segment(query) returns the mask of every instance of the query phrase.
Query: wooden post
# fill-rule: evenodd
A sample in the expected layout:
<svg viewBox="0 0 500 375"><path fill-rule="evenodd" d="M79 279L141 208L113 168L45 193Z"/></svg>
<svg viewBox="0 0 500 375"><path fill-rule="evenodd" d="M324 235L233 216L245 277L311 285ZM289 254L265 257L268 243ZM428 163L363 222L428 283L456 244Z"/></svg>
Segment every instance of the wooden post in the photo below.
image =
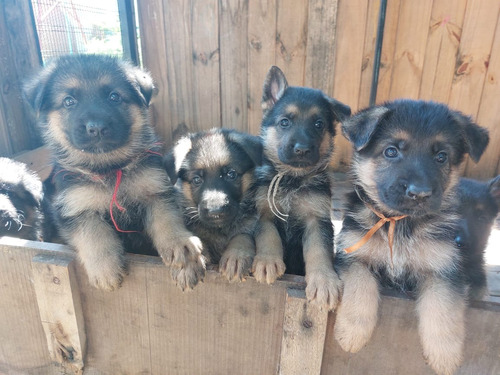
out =
<svg viewBox="0 0 500 375"><path fill-rule="evenodd" d="M80 296L73 265L74 258L69 256L38 255L33 258L32 263L34 286L40 314L40 318L46 335L49 352L52 360L68 367L76 373L81 373L84 364L83 359L85 355L86 338Z"/></svg>
<svg viewBox="0 0 500 375"><path fill-rule="evenodd" d="M288 289L286 298L281 353L279 374L286 375L320 374L326 333L328 314L327 309L321 309L314 305L309 304L306 299L304 290Z"/></svg>

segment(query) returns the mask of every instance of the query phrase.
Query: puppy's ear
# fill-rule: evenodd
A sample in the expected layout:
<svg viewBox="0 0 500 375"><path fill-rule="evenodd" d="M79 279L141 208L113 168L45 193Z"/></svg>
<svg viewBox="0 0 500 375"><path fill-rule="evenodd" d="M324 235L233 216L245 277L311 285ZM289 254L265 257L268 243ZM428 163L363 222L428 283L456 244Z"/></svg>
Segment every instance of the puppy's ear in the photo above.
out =
<svg viewBox="0 0 500 375"><path fill-rule="evenodd" d="M500 209L500 175L499 175L489 181L488 182L488 186L490 193L495 199Z"/></svg>
<svg viewBox="0 0 500 375"><path fill-rule="evenodd" d="M44 101L47 97L46 92L47 84L54 71L56 66L56 62L52 61L43 68L32 78L23 83L22 92L24 100L28 103L31 109L37 114L39 113L42 108Z"/></svg>
<svg viewBox="0 0 500 375"><path fill-rule="evenodd" d="M360 112L349 118L343 122L341 127L344 135L353 145L355 150L358 151L362 150L369 142L373 134L380 122L387 114L390 110L386 107L382 106L376 106Z"/></svg>
<svg viewBox="0 0 500 375"><path fill-rule="evenodd" d="M123 61L119 63L121 63L124 70L127 74L134 87L139 95L145 106L149 106L150 103L153 96L157 94L158 91L150 74L146 71L138 67L134 66L128 62Z"/></svg>
<svg viewBox="0 0 500 375"><path fill-rule="evenodd" d="M284 74L277 66L272 66L268 72L265 79L263 89L263 94L261 104L264 116L268 113L268 111L272 109L276 103L282 96L285 90L288 86L288 84Z"/></svg>
<svg viewBox="0 0 500 375"><path fill-rule="evenodd" d="M246 153L251 159L255 166L262 165L263 147L262 142L260 137L255 136L248 134L237 132L233 132L231 130L228 134L228 139L233 142L237 143Z"/></svg>
<svg viewBox="0 0 500 375"><path fill-rule="evenodd" d="M336 118L339 122L342 122L346 120L351 114L351 108L348 106L324 94L325 99L329 102L331 108Z"/></svg>
<svg viewBox="0 0 500 375"><path fill-rule="evenodd" d="M485 150L489 142L488 130L477 125L470 117L463 114L457 111L451 111L453 119L457 122L461 129L462 135L466 145L466 149L473 161L477 163Z"/></svg>
<svg viewBox="0 0 500 375"><path fill-rule="evenodd" d="M173 185L177 182L181 169L192 146L192 142L189 136L183 137L177 142L172 151L166 154L163 159L163 165Z"/></svg>

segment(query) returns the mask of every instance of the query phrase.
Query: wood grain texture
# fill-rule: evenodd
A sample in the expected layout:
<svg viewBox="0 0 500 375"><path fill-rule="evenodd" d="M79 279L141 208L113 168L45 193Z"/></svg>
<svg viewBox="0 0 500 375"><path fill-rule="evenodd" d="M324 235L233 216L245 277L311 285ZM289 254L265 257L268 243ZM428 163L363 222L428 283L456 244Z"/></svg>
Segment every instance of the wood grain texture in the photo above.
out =
<svg viewBox="0 0 500 375"><path fill-rule="evenodd" d="M411 2L405 1L401 3L398 20L398 30L395 44L393 74L390 92L389 99L406 98L418 99L419 95L420 82L422 78L422 73L428 33L428 29L432 7L432 0L422 0L424 1Z"/></svg>
<svg viewBox="0 0 500 375"><path fill-rule="evenodd" d="M277 21L276 44L276 65L284 72L289 84L295 86L304 86L304 73L306 58L306 50L308 27L308 1L298 0L277 0Z"/></svg>
<svg viewBox="0 0 500 375"><path fill-rule="evenodd" d="M237 129L241 131L248 131L248 57L247 37L248 17L248 0L221 0L219 17L220 21L220 49L221 91L221 125L226 128Z"/></svg>
<svg viewBox="0 0 500 375"><path fill-rule="evenodd" d="M322 371L321 375L350 374L394 375L402 374L411 375L430 375L435 374L431 368L425 364L420 343L414 301L397 297L383 296L380 304L379 321L372 337L368 344L356 354L347 353L343 351L333 337L334 313L331 313L328 323ZM469 308L466 313L466 338L463 365L457 370L456 375L481 374L493 374L499 371L497 338L500 333L500 320L496 318L500 311L493 309L483 309Z"/></svg>
<svg viewBox="0 0 500 375"><path fill-rule="evenodd" d="M450 6L450 2L445 0L434 0L433 3L423 67L419 98L426 100L432 100L440 102L447 103L449 99L450 91L454 75L455 64L461 37L466 5L466 0L454 2L453 6Z"/></svg>
<svg viewBox="0 0 500 375"><path fill-rule="evenodd" d="M477 164L469 160L467 164L465 174L472 177L485 180L494 176L500 174L500 159L499 155L500 129L499 123L500 115L500 108L499 104L500 92L500 49L493 47L490 57L476 119L478 124L489 129L490 143L484 154L483 154L479 163ZM499 17L493 42L493 46L500 46L500 17Z"/></svg>
<svg viewBox="0 0 500 375"><path fill-rule="evenodd" d="M327 309L323 310L316 306L308 304L303 290L288 289L285 305L280 362L280 374L285 375L320 374L321 368L328 315Z"/></svg>
<svg viewBox="0 0 500 375"><path fill-rule="evenodd" d="M76 280L74 268L75 259L71 256L55 256L42 254L35 256L32 260L33 279L37 302L39 309L41 323L45 332L50 358L54 361L76 372L83 370L86 345L86 336L84 326L80 294Z"/></svg>
<svg viewBox="0 0 500 375"><path fill-rule="evenodd" d="M360 89L366 27L368 10L368 2L361 0L338 0L337 22L335 68L335 73L333 97L338 100L350 106L352 111L355 112L359 109L359 89ZM352 152L351 145L345 138L341 136L340 127L338 127L335 145L335 154L332 162L332 166L337 169L343 169L348 165Z"/></svg>
<svg viewBox="0 0 500 375"><path fill-rule="evenodd" d="M21 93L22 81L33 74L41 65L41 56L38 48L38 44L29 2L21 2L14 0L0 1L0 61L2 61L2 69L0 69L0 156L8 156L25 150L29 150L41 146L41 141L35 129L35 120L23 102Z"/></svg>
<svg viewBox="0 0 500 375"><path fill-rule="evenodd" d="M248 27L248 131L255 135L259 134L262 117L262 112L261 103L263 84L266 75L271 66L276 64L275 52L276 40L276 0L253 0L249 2Z"/></svg>

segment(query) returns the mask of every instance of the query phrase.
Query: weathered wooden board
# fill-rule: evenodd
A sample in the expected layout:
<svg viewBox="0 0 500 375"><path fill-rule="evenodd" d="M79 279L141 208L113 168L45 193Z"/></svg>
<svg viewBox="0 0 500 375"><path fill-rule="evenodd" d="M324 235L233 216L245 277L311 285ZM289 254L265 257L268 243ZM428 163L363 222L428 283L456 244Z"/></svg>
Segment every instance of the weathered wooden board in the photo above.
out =
<svg viewBox="0 0 500 375"><path fill-rule="evenodd" d="M333 329L335 318L334 313L331 314L328 324L322 370L321 375L348 374L396 375L402 374L411 375L435 374L431 368L427 366L423 357L419 339L414 301L398 297L384 296L380 305L379 322L369 343L356 354L347 353L343 351L333 337ZM466 315L466 340L463 364L455 374L459 375L480 374L497 374L500 370L498 339L500 335L500 311L496 305L494 308L468 309Z"/></svg>

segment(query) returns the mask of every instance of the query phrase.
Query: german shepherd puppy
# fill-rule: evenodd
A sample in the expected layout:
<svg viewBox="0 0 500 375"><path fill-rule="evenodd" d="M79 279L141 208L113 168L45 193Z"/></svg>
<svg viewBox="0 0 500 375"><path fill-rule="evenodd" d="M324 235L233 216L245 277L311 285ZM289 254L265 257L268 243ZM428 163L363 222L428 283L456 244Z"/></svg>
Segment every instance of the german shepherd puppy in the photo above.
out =
<svg viewBox="0 0 500 375"><path fill-rule="evenodd" d="M165 160L167 170L173 183L178 180L176 185L182 193L184 199L181 200L185 223L189 229L202 239L205 257L211 262L219 265L219 270L229 281L240 280L249 273L255 253L254 233L257 217L250 188L254 180L253 175L255 166L261 164L262 156L262 146L260 138L232 130L214 129L209 131L190 134L180 139L175 146L172 152L166 155Z"/></svg>
<svg viewBox="0 0 500 375"><path fill-rule="evenodd" d="M44 221L45 217L44 212L44 194L42 182L36 174L28 169L26 164L7 158L0 157L0 236L7 236L20 238L30 240L41 241L46 239Z"/></svg>
<svg viewBox="0 0 500 375"><path fill-rule="evenodd" d="M363 110L342 124L342 130L354 148L352 171L354 179L354 191L350 194L342 229L337 238L336 268L344 284L342 302L338 307L334 334L342 349L356 353L369 341L376 324L379 299L378 280L383 276L396 285L415 285L417 292L417 312L419 320L419 329L424 355L431 367L439 374L452 374L461 362L464 340L464 315L466 304L465 282L461 269L461 256L454 239L459 225L457 184L459 180L459 167L467 152L476 163L487 146L489 139L487 131L477 125L468 117L441 104L421 101L399 100Z"/></svg>
<svg viewBox="0 0 500 375"><path fill-rule="evenodd" d="M148 107L154 90L153 81L147 72L110 56L88 55L63 56L50 64L36 77L25 85L25 96L36 113L43 138L53 153L55 165L53 179L56 186L54 201L56 221L62 236L78 253L93 286L107 290L113 290L119 287L125 272L124 247L130 238L149 240L165 263L172 266L173 278L181 288L192 288L204 274L205 268L200 240L185 228L176 203L176 193L162 165L162 155L157 137L148 121Z"/></svg>
<svg viewBox="0 0 500 375"><path fill-rule="evenodd" d="M253 274L259 282L272 283L285 272L304 275L307 284L306 293L308 299L331 309L335 308L341 287L341 283L333 267L332 251L334 230L330 215L332 186L328 168L333 149L334 123L343 120L351 114L349 107L329 97L319 90L301 87L289 87L283 72L278 67L272 66L265 79L262 98L263 118L261 128L264 150L263 166L256 168L257 191L256 203L260 218L256 234L256 256L253 263Z"/></svg>
<svg viewBox="0 0 500 375"><path fill-rule="evenodd" d="M466 282L469 287L469 299L479 299L483 297L486 291L487 283L484 254L493 225L499 211L500 205L500 176L485 182L464 178L460 179L458 187L459 205L458 209L461 219L458 233L455 240L461 251Z"/></svg>

